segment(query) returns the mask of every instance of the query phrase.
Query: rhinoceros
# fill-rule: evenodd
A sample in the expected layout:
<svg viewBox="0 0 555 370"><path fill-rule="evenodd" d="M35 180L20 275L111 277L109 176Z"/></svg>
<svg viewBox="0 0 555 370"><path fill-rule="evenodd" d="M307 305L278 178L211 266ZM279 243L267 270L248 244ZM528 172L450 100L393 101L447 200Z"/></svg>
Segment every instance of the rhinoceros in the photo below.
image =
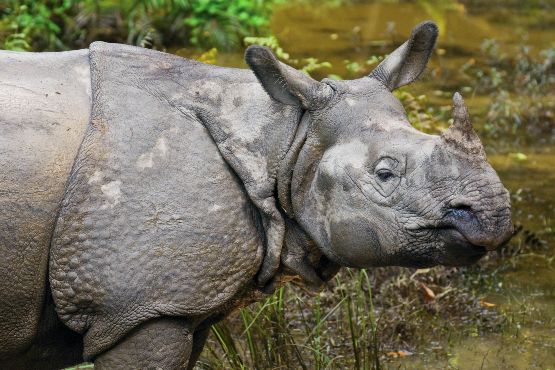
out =
<svg viewBox="0 0 555 370"><path fill-rule="evenodd" d="M409 39L387 57L368 76L350 81L316 80L277 60L269 49L255 45L247 49L245 58L250 70L217 67L142 48L95 41L87 50L53 53L0 52L0 369L60 368L86 360L93 361L96 369L192 369L202 349L210 326L234 310L266 296L293 276L299 276L310 286L319 287L343 266L362 268L393 265L415 267L471 264L507 240L512 232L509 194L488 162L460 94L454 94L453 123L440 136L421 133L409 124L405 111L391 91L416 80L425 68L437 38L437 25L427 21L415 27Z"/></svg>

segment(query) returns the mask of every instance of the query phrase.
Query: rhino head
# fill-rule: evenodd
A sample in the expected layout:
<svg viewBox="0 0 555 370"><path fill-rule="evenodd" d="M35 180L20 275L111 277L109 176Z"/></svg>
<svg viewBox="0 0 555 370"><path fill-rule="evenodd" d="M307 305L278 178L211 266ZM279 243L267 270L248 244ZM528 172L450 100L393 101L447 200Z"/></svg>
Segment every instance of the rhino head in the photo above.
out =
<svg viewBox="0 0 555 370"><path fill-rule="evenodd" d="M426 134L417 130L410 125L402 105L392 93L394 89L414 81L424 70L437 38L437 26L430 21L416 27L407 41L381 62L371 74L359 79L347 81L323 80L319 82L278 61L267 48L249 47L245 59L269 95L284 104L300 106L304 113L294 142L281 166L278 187L280 204L290 217L296 220L329 260L344 266L361 267L393 265L421 267L439 264L454 266L472 263L507 240L512 234L512 227L509 195L496 173L488 163L481 142L474 131L462 98L457 92L454 97L453 124L439 136Z"/></svg>

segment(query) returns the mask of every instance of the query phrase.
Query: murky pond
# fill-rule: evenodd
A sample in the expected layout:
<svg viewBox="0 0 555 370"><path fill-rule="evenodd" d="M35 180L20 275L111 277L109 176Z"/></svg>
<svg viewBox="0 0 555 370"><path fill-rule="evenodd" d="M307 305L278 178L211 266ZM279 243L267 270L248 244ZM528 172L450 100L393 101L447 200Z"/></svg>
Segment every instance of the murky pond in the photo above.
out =
<svg viewBox="0 0 555 370"><path fill-rule="evenodd" d="M319 5L315 2L279 7L272 18L271 28L285 50L296 57L312 57L331 62L332 68L324 71L320 77L330 73L352 78L359 76L347 67L349 63L356 62L363 65L372 55L384 55L405 40L413 26L422 20L434 19L441 29L438 49L432 60L428 73L420 82L409 88L412 93L429 95L431 104L450 105L449 95L462 88L473 115L482 113L490 97L479 93L458 75L457 71L470 60L480 57L479 51L484 39L497 39L501 53L513 54L519 45L528 45L531 55L549 47L555 47L555 3L550 12L538 6L539 1L497 1L494 7L490 1L465 1L466 5L456 1L427 1L419 0L400 4L395 1L343 3L339 5ZM422 343L417 354L388 363L388 368L451 368L472 369L483 368L546 369L555 367L555 265L551 257L555 248L555 147L539 144L532 139L526 146L513 144L514 138L500 137L496 140L486 140L490 160L513 195L514 221L549 244L547 253L528 253L521 256L511 267L499 272L495 279L496 287L488 298L500 310L519 324L509 332L494 334L478 334L446 339L443 343ZM241 53L224 54L219 53L217 65L244 66ZM439 346L449 353L447 359L434 355L433 346ZM542 99L555 99L555 90Z"/></svg>

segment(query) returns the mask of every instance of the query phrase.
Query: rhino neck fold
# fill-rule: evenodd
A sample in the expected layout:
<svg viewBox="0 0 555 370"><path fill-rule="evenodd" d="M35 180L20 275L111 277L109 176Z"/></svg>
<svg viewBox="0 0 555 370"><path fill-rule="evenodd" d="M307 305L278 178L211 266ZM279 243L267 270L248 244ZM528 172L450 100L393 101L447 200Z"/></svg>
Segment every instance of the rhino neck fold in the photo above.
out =
<svg viewBox="0 0 555 370"><path fill-rule="evenodd" d="M282 272L282 280L288 281L291 275L299 275L304 282L313 288L319 288L326 282L333 277L340 267L326 258L316 244L295 219L291 196L291 188L293 173L301 150L305 142L310 123L310 115L308 111L304 111L292 142L285 156L280 162L277 177L277 184L278 200L282 210L285 214L285 235L284 248L281 259L283 267Z"/></svg>
<svg viewBox="0 0 555 370"><path fill-rule="evenodd" d="M306 120L300 125L303 112L300 107L282 104L270 98L264 91L252 73L247 71L239 71L236 79L228 81L206 78L194 93L198 96L206 96L211 100L193 100L192 110L211 135L221 154L243 184L249 197L261 215L265 242L264 258L257 278L259 286L264 290L271 290L283 266L288 259L283 254L285 231L285 215L288 203L279 204L281 199L289 199L289 181L283 172L290 176L289 164L294 164L297 150L292 149L293 142L298 145L304 135ZM292 269L302 275L300 269ZM306 265L305 269L315 270ZM282 196L277 196L280 191Z"/></svg>
<svg viewBox="0 0 555 370"><path fill-rule="evenodd" d="M295 220L291 203L291 185L293 173L299 153L303 146L310 123L309 114L298 107L281 104L270 98L262 89L258 82L250 79L233 81L229 84L205 82L198 94L212 97L212 104L196 104L193 109L198 118L210 133L222 155L245 186L245 190L261 215L267 242L265 263L273 249L276 258L272 281L262 289L267 291L272 290L281 282L289 280L292 275L299 275L309 286L318 287L334 275L338 268L324 257L316 246ZM263 262L262 271L266 268Z"/></svg>
<svg viewBox="0 0 555 370"><path fill-rule="evenodd" d="M280 162L277 177L277 181L278 199L283 210L289 217L294 218L294 214L291 197L291 187L293 172L301 149L305 141L310 121L309 114L306 110L302 116L300 123L297 128L294 139L285 156Z"/></svg>
<svg viewBox="0 0 555 370"><path fill-rule="evenodd" d="M318 289L336 274L340 266L329 260L321 251L312 239L294 219L286 218L285 244L282 256L283 267L280 276L277 280L286 281L291 280L291 275L298 275L310 287Z"/></svg>

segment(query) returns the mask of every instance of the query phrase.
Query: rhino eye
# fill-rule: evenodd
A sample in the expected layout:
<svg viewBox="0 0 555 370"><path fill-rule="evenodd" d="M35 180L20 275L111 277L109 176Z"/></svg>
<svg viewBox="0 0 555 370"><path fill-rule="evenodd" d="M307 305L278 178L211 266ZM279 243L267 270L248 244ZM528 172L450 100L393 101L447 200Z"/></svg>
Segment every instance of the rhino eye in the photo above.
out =
<svg viewBox="0 0 555 370"><path fill-rule="evenodd" d="M382 169L377 172L377 176L380 181L385 182L395 177L395 175L390 171L386 169Z"/></svg>
<svg viewBox="0 0 555 370"><path fill-rule="evenodd" d="M377 162L374 167L373 176L371 183L380 194L384 197L389 197L399 185L401 180L401 175L403 172L403 164L398 160L388 156L382 156Z"/></svg>

